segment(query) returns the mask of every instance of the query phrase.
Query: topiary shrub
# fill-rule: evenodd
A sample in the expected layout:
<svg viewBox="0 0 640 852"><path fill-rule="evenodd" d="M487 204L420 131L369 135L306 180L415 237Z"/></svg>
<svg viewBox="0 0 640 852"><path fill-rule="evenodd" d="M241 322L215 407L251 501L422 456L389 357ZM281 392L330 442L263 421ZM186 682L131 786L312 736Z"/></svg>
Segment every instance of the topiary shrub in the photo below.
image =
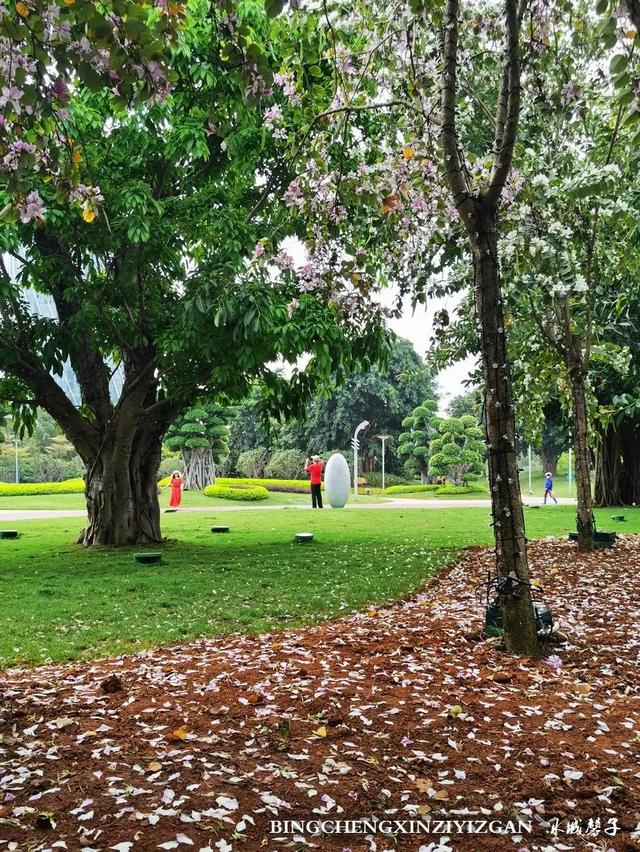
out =
<svg viewBox="0 0 640 852"><path fill-rule="evenodd" d="M28 483L0 483L0 496L18 496L67 494L84 493L85 487L84 479L78 477L60 482Z"/></svg>
<svg viewBox="0 0 640 852"><path fill-rule="evenodd" d="M202 492L205 496L222 499L245 502L249 502L260 501L268 498L269 494L265 487L257 486L240 486L236 485L232 486L218 484L205 487Z"/></svg>

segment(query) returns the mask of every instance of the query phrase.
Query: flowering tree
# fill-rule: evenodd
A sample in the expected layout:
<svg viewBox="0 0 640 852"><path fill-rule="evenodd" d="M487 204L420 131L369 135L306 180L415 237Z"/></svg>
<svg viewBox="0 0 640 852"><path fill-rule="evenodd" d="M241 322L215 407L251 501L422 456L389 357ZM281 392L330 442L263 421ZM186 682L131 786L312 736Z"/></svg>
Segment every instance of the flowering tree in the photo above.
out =
<svg viewBox="0 0 640 852"><path fill-rule="evenodd" d="M633 177L636 167L628 162L626 145L633 144L634 123L625 117L630 104L637 104L637 93L625 90L627 72L615 80L622 85L614 98L603 87L603 45L594 35L596 19L588 4L573 4L569 18L561 4L549 4L538 17L526 61L530 70L524 78L523 136L528 141L518 156L518 188L514 201L503 210L500 249L510 325L510 348L516 363L515 377L522 424L529 441L541 439L545 408L560 389L571 422L576 459L579 548L591 549L594 529L590 484L590 454L596 435L593 424L603 425L604 411L598 412L589 381L591 356L622 319L619 297L634 286L636 259L618 233L632 234L637 229ZM636 33L620 12L606 21L618 33L605 49L604 60L620 72L631 65ZM468 309L463 311L461 322L440 333L444 349L452 358L456 351L474 349L475 339ZM455 275L464 283L470 275L461 264Z"/></svg>
<svg viewBox="0 0 640 852"><path fill-rule="evenodd" d="M135 0L96 3L67 0L62 4L38 0L2 0L0 7L0 139L3 151L0 167L0 194L3 198L2 217L9 222L18 218L23 223L44 221L46 204L41 192L42 181L46 180L54 190L58 204L68 202L80 207L86 220L92 221L100 195L99 189L82 181L82 144L77 135L71 100L75 92L84 87L109 99L114 110L162 97L167 93L172 73L166 69L167 48L174 40L184 12L183 5L160 0L154 6Z"/></svg>
<svg viewBox="0 0 640 852"><path fill-rule="evenodd" d="M243 3L241 15L230 11L231 3L209 5L203 0L192 4L165 64L171 66L171 89L158 97L131 97L125 109L115 113L111 95L80 65L65 105L74 133L73 165L79 180L69 188L83 208L79 211L48 171L21 164L42 201L39 214L17 217L2 232L3 247L19 264L18 279L1 266L0 304L2 392L12 403L15 417L27 425L36 405L45 408L57 421L86 464L88 523L81 539L88 545L160 541L161 536L156 484L161 442L172 421L204 394L240 399L257 379L264 385L266 402L285 414L298 412L315 382L341 368L370 363L382 349L382 312L369 304L363 314L356 299L346 302L300 291L298 270L280 242L298 227L283 203L261 204L262 184L284 171L263 113L263 98L270 96L274 69L281 64L278 38L259 3ZM82 390L82 407L76 409L54 379L69 358ZM58 314L54 320L32 313L22 293L29 286L53 298ZM293 363L305 352L311 356L304 372L293 367L288 381L267 366L279 359ZM109 375L119 367L124 375L122 394L114 400L109 391ZM144 39L141 19L128 27ZM153 64L147 73L160 81L161 71ZM163 21L162 8L148 14ZM20 203L19 196L7 196L7 204Z"/></svg>
<svg viewBox="0 0 640 852"><path fill-rule="evenodd" d="M453 260L468 252L474 269L478 330L487 398L486 426L498 572L502 575L501 602L507 647L515 652L536 653L537 639L528 582L526 547L516 456L514 416L500 285L497 229L501 204L513 195L510 172L518 125L520 101L520 31L527 3L507 0L502 11L487 17L457 0L419 0L390 9L380 1L371 3L325 3L316 14L315 25L323 27L324 53L332 65L332 85L315 86L308 56L292 67L286 107L278 120L285 149L299 164L297 178L285 189L285 201L305 215L309 237L308 289L331 288L336 277L350 281L355 292L368 294L387 281L398 282L400 294L412 291L415 299L423 299L427 290L439 291L433 277L449 267ZM327 130L307 145L309 131L319 125ZM302 131L296 134L290 119L303 114ZM475 76L471 82L466 69L472 67ZM341 237L348 233L347 252Z"/></svg>
<svg viewBox="0 0 640 852"><path fill-rule="evenodd" d="M632 189L633 169L626 161L626 144L635 133L623 119L627 105L623 99L613 99L603 91L599 60L602 48L592 37L589 7L578 6L570 27L558 12L548 15L549 42L555 46L547 61L539 61L535 83L529 85L546 105L544 120L532 109L525 117L525 127L533 141L519 163L523 181L519 204L510 209L502 251L509 283L509 300L523 345L531 347L531 336L536 338L537 359L523 354L524 363L543 359L560 364L560 378L566 385L570 408L576 469L578 547L583 551L593 548L594 525L590 477L590 432L596 404L588 384L592 349L609 334L616 321L615 303L621 290L634 285L637 263L618 236L621 231L631 233L637 229L638 221ZM627 22L621 29L627 55L631 55L636 35ZM623 54L616 54L610 62L617 67ZM533 372L547 372L537 363Z"/></svg>

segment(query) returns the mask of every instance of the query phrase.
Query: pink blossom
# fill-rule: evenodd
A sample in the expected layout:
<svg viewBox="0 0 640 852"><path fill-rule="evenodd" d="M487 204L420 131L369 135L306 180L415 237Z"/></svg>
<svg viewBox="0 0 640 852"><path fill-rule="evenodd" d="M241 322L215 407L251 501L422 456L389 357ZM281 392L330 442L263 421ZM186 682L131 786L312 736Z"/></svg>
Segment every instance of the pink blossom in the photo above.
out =
<svg viewBox="0 0 640 852"><path fill-rule="evenodd" d="M46 212L43 201L38 192L34 190L27 195L23 202L18 205L18 208L21 222L27 223L34 219L42 221Z"/></svg>
<svg viewBox="0 0 640 852"><path fill-rule="evenodd" d="M281 107L276 104L266 109L263 115L263 119L265 127L274 128L283 118L283 112Z"/></svg>
<svg viewBox="0 0 640 852"><path fill-rule="evenodd" d="M293 74L290 72L276 74L274 77L274 81L281 86L283 94L289 101L293 105L298 105L301 103L301 99L295 88L295 82Z"/></svg>
<svg viewBox="0 0 640 852"><path fill-rule="evenodd" d="M0 107L9 105L12 107L16 114L20 114L21 110L20 101L24 93L17 87L13 86L8 87L6 86L2 88L0 95Z"/></svg>
<svg viewBox="0 0 640 852"><path fill-rule="evenodd" d="M66 82L62 77L58 77L53 84L46 89L46 97L50 100L55 100L61 103L67 103L69 99L69 90Z"/></svg>
<svg viewBox="0 0 640 852"><path fill-rule="evenodd" d="M151 80L154 84L159 84L165 80L165 76L163 71L159 63L154 60L152 60L147 63L146 68L147 71Z"/></svg>
<svg viewBox="0 0 640 852"><path fill-rule="evenodd" d="M298 288L300 292L305 293L312 292L318 288L321 282L318 278L315 266L311 263L307 263L299 272L301 279L298 283Z"/></svg>
<svg viewBox="0 0 640 852"><path fill-rule="evenodd" d="M21 140L19 140L10 144L8 153L4 157L3 162L6 167L13 170L19 166L23 154L33 154L36 152L36 148L33 144L27 143Z"/></svg>
<svg viewBox="0 0 640 852"><path fill-rule="evenodd" d="M275 262L278 267L282 270L290 270L294 268L294 262L292 258L286 251L282 250L275 256Z"/></svg>
<svg viewBox="0 0 640 852"><path fill-rule="evenodd" d="M304 197L302 196L300 184L298 180L292 181L282 197L286 204L291 207L301 210L304 205Z"/></svg>

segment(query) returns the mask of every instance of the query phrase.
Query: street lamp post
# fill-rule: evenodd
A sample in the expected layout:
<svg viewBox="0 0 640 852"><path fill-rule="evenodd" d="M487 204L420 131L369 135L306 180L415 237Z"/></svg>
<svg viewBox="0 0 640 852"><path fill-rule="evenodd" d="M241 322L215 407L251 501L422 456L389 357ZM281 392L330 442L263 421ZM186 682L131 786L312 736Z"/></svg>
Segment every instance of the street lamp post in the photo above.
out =
<svg viewBox="0 0 640 852"><path fill-rule="evenodd" d="M360 446L358 436L361 431L369 425L369 421L363 420L357 427L354 433L354 436L352 440L352 446L354 454L354 500L358 495L358 486L357 482L358 474L358 451Z"/></svg>
<svg viewBox="0 0 640 852"><path fill-rule="evenodd" d="M377 435L376 437L380 439L382 443L382 464L381 468L382 472L382 489L384 492L385 486L385 441L391 437L388 435Z"/></svg>

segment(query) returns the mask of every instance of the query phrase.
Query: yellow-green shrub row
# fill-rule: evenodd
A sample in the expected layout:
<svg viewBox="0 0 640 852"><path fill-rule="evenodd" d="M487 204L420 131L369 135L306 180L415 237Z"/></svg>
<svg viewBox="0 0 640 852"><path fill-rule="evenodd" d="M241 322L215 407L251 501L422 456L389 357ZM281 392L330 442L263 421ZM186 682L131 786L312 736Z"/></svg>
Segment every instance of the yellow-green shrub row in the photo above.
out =
<svg viewBox="0 0 640 852"><path fill-rule="evenodd" d="M306 493L310 490L308 480L266 479L236 478L218 477L215 484L232 487L243 486L256 486L265 488L269 491L284 491L302 493ZM158 482L158 487L164 487L170 483L171 477L167 476L162 479Z"/></svg>
<svg viewBox="0 0 640 852"><path fill-rule="evenodd" d="M384 492L386 494L401 494L408 493L435 492L441 487L437 484L416 485L398 485L387 487Z"/></svg>
<svg viewBox="0 0 640 852"><path fill-rule="evenodd" d="M57 494L65 494L84 493L85 487L84 480L80 477L59 482L31 483L0 483L0 496L56 495Z"/></svg>
<svg viewBox="0 0 640 852"><path fill-rule="evenodd" d="M235 478L218 478L215 482L223 485L236 486L236 485L247 486L258 486L266 488L267 490L274 489L282 489L287 488L304 491L309 491L309 483L308 479L267 479Z"/></svg>
<svg viewBox="0 0 640 852"><path fill-rule="evenodd" d="M268 498L269 494L266 488L258 486L230 486L219 484L204 487L203 492L204 496L236 501L260 501Z"/></svg>
<svg viewBox="0 0 640 852"><path fill-rule="evenodd" d="M488 493L486 487L479 483L468 483L470 484L460 486L449 484L403 485L405 486L393 486L386 488L384 494L390 495L431 492L438 496Z"/></svg>

